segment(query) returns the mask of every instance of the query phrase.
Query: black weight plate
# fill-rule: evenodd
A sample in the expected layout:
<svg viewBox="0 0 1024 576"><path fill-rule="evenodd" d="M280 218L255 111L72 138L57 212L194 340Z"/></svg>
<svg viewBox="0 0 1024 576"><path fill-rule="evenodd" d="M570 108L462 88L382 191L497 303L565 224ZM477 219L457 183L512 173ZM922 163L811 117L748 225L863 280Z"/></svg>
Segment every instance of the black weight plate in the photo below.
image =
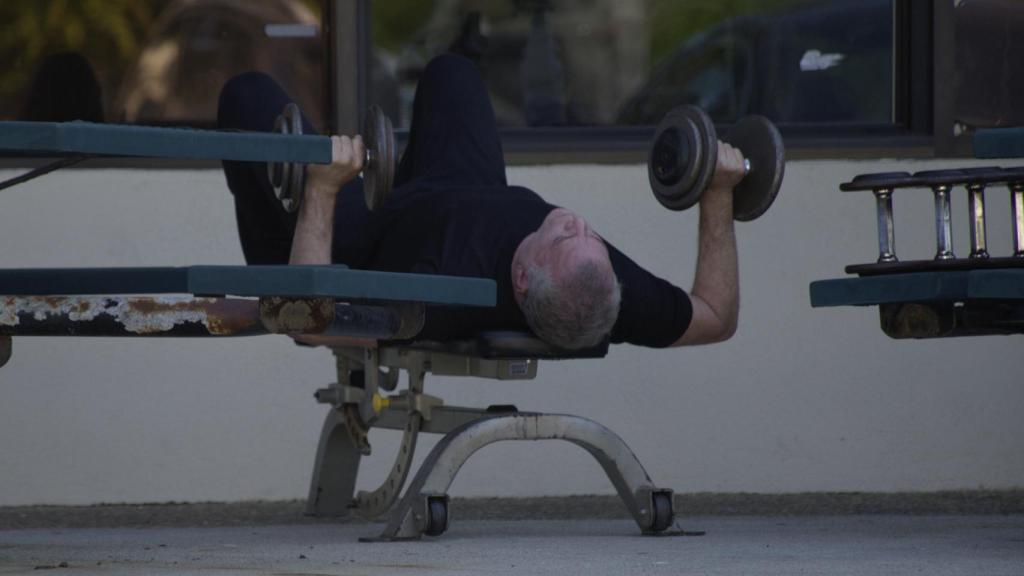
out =
<svg viewBox="0 0 1024 576"><path fill-rule="evenodd" d="M1004 168L1003 171L1005 173L1006 181L1012 184L1016 184L1024 181L1024 167L1011 167L1009 168Z"/></svg>
<svg viewBox="0 0 1024 576"><path fill-rule="evenodd" d="M949 186L961 184L967 181L967 175L962 169L945 169L943 170L931 170L915 172L913 176L921 182L921 185L930 187L935 186Z"/></svg>
<svg viewBox="0 0 1024 576"><path fill-rule="evenodd" d="M284 181L286 180L284 171L288 169L284 162L274 161L267 162L268 178L270 184L276 198L280 200ZM275 120L272 132L276 133L285 134L285 121L282 113Z"/></svg>
<svg viewBox="0 0 1024 576"><path fill-rule="evenodd" d="M883 173L873 173L857 175L849 182L840 184L840 190L845 192L852 191L859 191L902 188L909 187L920 186L920 181L911 176L908 172L885 172Z"/></svg>
<svg viewBox="0 0 1024 576"><path fill-rule="evenodd" d="M750 221L762 215L774 202L783 181L785 166L785 149L781 135L773 123L763 116L752 115L740 119L729 131L723 140L740 150L750 163L750 171L734 190L734 219L741 221Z"/></svg>
<svg viewBox="0 0 1024 576"><path fill-rule="evenodd" d="M376 163L377 150L379 137L377 129L376 106L371 106L366 112L364 117L362 133L366 154L363 169L363 182L364 198L367 208L373 211L378 205L377 190L378 182L372 168Z"/></svg>
<svg viewBox="0 0 1024 576"><path fill-rule="evenodd" d="M978 270L1016 268L1024 268L1024 259L1012 257L995 257L987 259L967 258L961 258L949 260L914 260L891 262L877 262L845 266L845 273L863 276L925 272L936 272L966 270Z"/></svg>
<svg viewBox="0 0 1024 576"><path fill-rule="evenodd" d="M392 155L388 141L393 138L388 127L390 123L378 105L372 105L367 111L364 121L363 138L367 153L365 164L363 168L364 188L364 197L367 207L372 211L382 205L390 190L388 160Z"/></svg>
<svg viewBox="0 0 1024 576"><path fill-rule="evenodd" d="M380 170L384 177L384 187L381 191L381 204L385 203L391 195L391 191L394 187L394 171L397 164L395 160L397 153L394 146L394 130L391 124L391 119L382 113L381 116L384 120L384 141L388 144L383 148L387 152L381 160L380 166Z"/></svg>
<svg viewBox="0 0 1024 576"><path fill-rule="evenodd" d="M967 168L962 170L965 174L967 184L979 184L984 185L998 183L1005 181L1005 172L999 167L990 166L986 167Z"/></svg>
<svg viewBox="0 0 1024 576"><path fill-rule="evenodd" d="M282 204L287 212L297 212L304 193L305 173L305 165L300 163L288 163L290 170L289 179L281 181L288 187L283 193ZM290 127L290 134L295 135L303 134L302 117L299 107L294 103L288 103L284 111L285 121Z"/></svg>
<svg viewBox="0 0 1024 576"><path fill-rule="evenodd" d="M288 162L267 162L268 179L275 196L287 212L293 212L298 209L304 185L304 166ZM273 131L282 134L302 134L301 113L295 103L289 103L275 120Z"/></svg>
<svg viewBox="0 0 1024 576"><path fill-rule="evenodd" d="M695 182L700 174L706 151L698 121L682 106L670 111L658 125L649 153L648 162L649 181L655 196L662 205L672 210L683 210L689 208L698 201L702 190L694 187Z"/></svg>
<svg viewBox="0 0 1024 576"><path fill-rule="evenodd" d="M717 164L718 146L718 140L716 130L710 116L697 106L685 106L686 112L695 122L700 130L702 141L702 148L705 152L705 159L700 165L701 170L694 184L698 198L702 195L712 181Z"/></svg>

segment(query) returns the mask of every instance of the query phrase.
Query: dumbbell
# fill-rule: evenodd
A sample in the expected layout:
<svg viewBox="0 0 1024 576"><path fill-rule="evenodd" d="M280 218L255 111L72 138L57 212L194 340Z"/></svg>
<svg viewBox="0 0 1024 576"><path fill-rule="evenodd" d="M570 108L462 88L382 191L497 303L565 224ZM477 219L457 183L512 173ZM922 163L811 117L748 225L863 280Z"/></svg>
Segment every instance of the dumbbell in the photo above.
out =
<svg viewBox="0 0 1024 576"><path fill-rule="evenodd" d="M672 109L659 123L649 152L648 165L649 180L655 196L662 205L672 210L685 210L696 204L711 181L717 161L718 141L714 125L706 112L696 106L686 105ZM734 190L733 217L740 221L750 221L760 216L770 207L777 195L783 179L785 164L785 149L780 133L774 124L764 116L751 115L740 119L721 139L739 149L747 160L745 166L746 174Z"/></svg>
<svg viewBox="0 0 1024 576"><path fill-rule="evenodd" d="M934 194L936 242L935 261L958 262L953 250L953 234L951 202L952 191L961 184L968 193L970 244L971 249L968 260L982 261L990 259L987 244L985 189L996 184L1005 184L1011 192L1011 212L1015 258L1024 258L1024 168L975 167L971 168L922 171L911 174L907 172L893 172L862 174L840 185L841 191L872 191L876 198L879 247L878 264L889 264L899 262L893 249L895 240L892 198L896 189L927 188ZM871 264L847 267L857 273L870 269Z"/></svg>
<svg viewBox="0 0 1024 576"><path fill-rule="evenodd" d="M382 205L390 194L394 180L396 150L391 120L374 104L366 112L362 133L366 152L362 169L364 195L367 206L371 211ZM285 162L267 162L268 178L275 194L286 211L295 212L300 205L305 183L305 164ZM296 103L288 103L275 122L273 131L288 135L302 135L302 115ZM326 139L326 146L331 146L330 140Z"/></svg>

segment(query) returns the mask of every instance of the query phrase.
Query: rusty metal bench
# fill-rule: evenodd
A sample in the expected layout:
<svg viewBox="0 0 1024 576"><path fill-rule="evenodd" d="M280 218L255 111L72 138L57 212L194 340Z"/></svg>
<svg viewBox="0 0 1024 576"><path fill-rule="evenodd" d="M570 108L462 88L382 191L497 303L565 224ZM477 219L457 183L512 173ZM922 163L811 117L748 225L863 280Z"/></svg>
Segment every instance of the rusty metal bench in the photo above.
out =
<svg viewBox="0 0 1024 576"><path fill-rule="evenodd" d="M339 381L317 392L317 400L330 406L319 443L307 505L309 515L331 516L355 512L373 517L391 512L381 539L406 539L443 533L449 522L447 490L462 464L479 448L498 441L558 439L580 445L598 460L644 534L662 533L673 523L672 491L656 488L635 456L620 438L600 424L577 416L520 412L514 407L466 408L445 405L441 399L424 393L425 374L519 380L535 378L539 360L605 357L607 345L584 351L560 351L525 333L487 332L469 341L394 343L412 340L422 327L424 304L490 306L496 299L493 280L351 270L341 266L197 266L180 268L36 269L0 270L0 367L10 358L12 339L30 336L219 337L276 333L347 337L346 345L333 348ZM354 494L360 459L369 453L367 434L371 427L404 431L401 447L386 481L374 491ZM402 496L419 433L444 434ZM406 389L396 393L401 370L408 374Z"/></svg>

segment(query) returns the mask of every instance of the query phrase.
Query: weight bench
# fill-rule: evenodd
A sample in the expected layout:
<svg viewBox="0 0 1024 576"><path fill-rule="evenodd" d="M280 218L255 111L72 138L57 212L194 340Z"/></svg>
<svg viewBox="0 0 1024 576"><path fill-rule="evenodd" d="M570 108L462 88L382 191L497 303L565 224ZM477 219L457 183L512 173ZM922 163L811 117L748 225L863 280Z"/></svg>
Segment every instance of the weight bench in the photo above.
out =
<svg viewBox="0 0 1024 576"><path fill-rule="evenodd" d="M377 348L333 348L337 363L338 382L316 392L317 401L330 405L319 442L306 511L313 516L337 516L353 511L366 516L379 516L391 510L387 525L379 537L367 540L397 540L439 535L447 529L450 517L447 491L460 468L475 451L495 442L513 440L565 440L584 448L599 462L644 535L662 532L673 524L672 490L657 489L634 454L615 433L594 421L571 415L520 412L513 406L494 406L483 409L450 406L424 392L425 375L470 376L502 380L535 379L539 359L604 358L608 345L581 351L558 350L528 334L513 332L485 332L472 340L452 342L414 342L405 346L384 344ZM398 454L386 479L374 491L353 493L361 457L370 453L367 434L371 427L404 431ZM444 434L415 475L403 497L399 494L408 477L419 433ZM406 389L396 393L401 370L408 374Z"/></svg>
<svg viewBox="0 0 1024 576"><path fill-rule="evenodd" d="M462 464L479 448L502 440L562 439L583 447L598 460L644 534L664 532L673 522L672 491L657 489L624 441L602 425L576 416L521 412L509 406L478 409L449 406L424 392L425 374L519 380L535 378L539 359L603 358L608 346L573 352L555 349L525 333L487 332L468 342L388 344L413 339L422 325L424 303L472 306L493 306L497 294L494 280L352 270L342 266L195 266L178 268L35 269L0 269L0 367L10 358L13 338L32 336L207 337L249 336L272 333L340 336L345 344L333 348L339 381L316 392L317 400L330 406L319 442L306 511L313 516L335 516L353 512L376 517L392 509L387 526L378 539L397 540L444 533L449 521L447 490ZM354 493L360 459L371 452L366 433L373 427L405 431L398 454L386 480L375 491ZM402 497L419 433L444 434ZM400 371L408 373L405 389L397 393Z"/></svg>

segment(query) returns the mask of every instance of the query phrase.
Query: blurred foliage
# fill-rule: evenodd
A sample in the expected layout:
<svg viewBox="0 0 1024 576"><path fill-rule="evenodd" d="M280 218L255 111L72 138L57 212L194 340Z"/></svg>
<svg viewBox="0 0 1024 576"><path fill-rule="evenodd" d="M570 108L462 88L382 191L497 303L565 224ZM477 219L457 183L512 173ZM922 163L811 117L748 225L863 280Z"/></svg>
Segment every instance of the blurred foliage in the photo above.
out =
<svg viewBox="0 0 1024 576"><path fill-rule="evenodd" d="M47 55L67 51L80 52L92 61L101 76L105 70L119 71L126 67L139 52L155 19L170 0L3 0L0 4L0 19L4 30L0 37L0 58L6 65L0 72L0 92L6 99L28 85L38 63Z"/></svg>
<svg viewBox="0 0 1024 576"><path fill-rule="evenodd" d="M650 25L649 41L651 63L656 62L670 53L682 43L695 34L705 31L728 19L750 14L782 11L807 2L806 0L648 0L648 17Z"/></svg>
<svg viewBox="0 0 1024 576"><path fill-rule="evenodd" d="M427 24L435 7L435 2L431 0L385 0L372 2L372 41L377 46L392 51L396 51L414 39L419 31Z"/></svg>
<svg viewBox="0 0 1024 576"><path fill-rule="evenodd" d="M163 11L174 0L0 0L0 62L6 63L0 74L0 115L9 116L17 113L37 68L46 56L61 52L79 52L91 61L102 86L113 86L134 61L148 40L152 27ZM319 19L325 0L300 0ZM114 94L103 94L108 100Z"/></svg>
<svg viewBox="0 0 1024 576"><path fill-rule="evenodd" d="M810 0L636 0L646 3L649 26L648 38L651 62L657 62L692 36L708 29L723 21L743 15L785 10ZM481 12L485 20L500 21L527 13L530 6L542 3L541 0L464 0L456 2L446 2L435 0L378 0L372 2L372 24L373 42L378 48L397 53L404 45L416 42L429 23L436 9L457 9L460 15L474 10ZM552 6L557 9L560 1L551 0Z"/></svg>

